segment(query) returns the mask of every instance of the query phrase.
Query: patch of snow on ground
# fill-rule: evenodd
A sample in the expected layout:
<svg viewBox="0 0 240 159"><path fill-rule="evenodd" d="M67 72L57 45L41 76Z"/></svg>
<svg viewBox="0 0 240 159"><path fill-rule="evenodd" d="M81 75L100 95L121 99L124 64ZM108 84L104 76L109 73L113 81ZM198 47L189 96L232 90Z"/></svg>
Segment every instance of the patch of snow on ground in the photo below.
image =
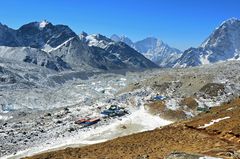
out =
<svg viewBox="0 0 240 159"><path fill-rule="evenodd" d="M229 119L231 117L225 117L223 118L215 119L210 122L210 123L203 125L205 126L200 126L197 128L201 128L199 129L204 128L205 128L210 126L216 123L226 119Z"/></svg>
<svg viewBox="0 0 240 159"><path fill-rule="evenodd" d="M145 107L140 107L140 109L131 114L128 118L124 118L122 121L122 124L126 124L131 126L131 124L137 124L141 125L142 129L141 131L152 130L158 127L168 125L172 123L171 121L165 120L159 117L160 116L155 116L148 113L144 108Z"/></svg>
<svg viewBox="0 0 240 159"><path fill-rule="evenodd" d="M210 55L205 56L201 55L200 57L200 61L203 65L207 64L211 64L210 63L208 59L208 56Z"/></svg>
<svg viewBox="0 0 240 159"><path fill-rule="evenodd" d="M227 111L233 110L235 108L230 107L232 108L228 108Z"/></svg>
<svg viewBox="0 0 240 159"><path fill-rule="evenodd" d="M173 110L177 110L179 108L178 101L176 99L172 98L166 101L166 107L169 109Z"/></svg>
<svg viewBox="0 0 240 159"><path fill-rule="evenodd" d="M188 117L194 117L195 115L192 111L188 110L189 111L184 110L184 112L187 116Z"/></svg>
<svg viewBox="0 0 240 159"><path fill-rule="evenodd" d="M12 118L12 116L4 115L0 115L0 121L3 120L4 121Z"/></svg>
<svg viewBox="0 0 240 159"><path fill-rule="evenodd" d="M221 159L223 158L219 158L213 157L205 156L203 157L198 158L201 159Z"/></svg>

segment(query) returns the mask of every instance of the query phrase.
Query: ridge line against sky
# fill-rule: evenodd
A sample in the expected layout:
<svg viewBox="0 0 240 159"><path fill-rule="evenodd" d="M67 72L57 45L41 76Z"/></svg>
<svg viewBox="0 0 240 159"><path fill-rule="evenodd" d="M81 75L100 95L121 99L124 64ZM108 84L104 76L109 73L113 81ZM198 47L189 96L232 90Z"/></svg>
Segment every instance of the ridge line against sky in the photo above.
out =
<svg viewBox="0 0 240 159"><path fill-rule="evenodd" d="M90 34L95 33L99 33L110 37L112 34L125 35L134 41L140 40L150 36L156 37L173 47L183 50L187 49L190 47L198 47L212 32L216 28L225 20L234 17L239 18L240 14L239 10L240 2L239 0L201 0L197 1L189 0L119 0L120 1L111 0L34 0L6 0L1 1L0 10L0 22L7 25L12 28L17 29L22 25L34 21L41 21L45 19L55 24L62 24L67 25L78 34L84 31Z"/></svg>

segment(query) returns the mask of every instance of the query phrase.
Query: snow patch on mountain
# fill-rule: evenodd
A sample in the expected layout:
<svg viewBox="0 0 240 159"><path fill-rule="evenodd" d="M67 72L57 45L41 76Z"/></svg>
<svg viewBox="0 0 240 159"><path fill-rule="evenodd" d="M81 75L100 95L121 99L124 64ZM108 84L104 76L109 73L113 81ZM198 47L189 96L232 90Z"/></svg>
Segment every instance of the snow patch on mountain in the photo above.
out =
<svg viewBox="0 0 240 159"><path fill-rule="evenodd" d="M47 26L49 23L49 22L45 20L39 23L39 28L41 28L41 29Z"/></svg>
<svg viewBox="0 0 240 159"><path fill-rule="evenodd" d="M209 54L205 56L203 55L200 56L200 60L201 64L204 64L202 65L206 64L210 64L210 61L208 60Z"/></svg>
<svg viewBox="0 0 240 159"><path fill-rule="evenodd" d="M115 43L106 37L100 34L94 34L86 36L86 40L89 46L94 46L99 47L103 49L104 49L108 46L112 44L113 44Z"/></svg>

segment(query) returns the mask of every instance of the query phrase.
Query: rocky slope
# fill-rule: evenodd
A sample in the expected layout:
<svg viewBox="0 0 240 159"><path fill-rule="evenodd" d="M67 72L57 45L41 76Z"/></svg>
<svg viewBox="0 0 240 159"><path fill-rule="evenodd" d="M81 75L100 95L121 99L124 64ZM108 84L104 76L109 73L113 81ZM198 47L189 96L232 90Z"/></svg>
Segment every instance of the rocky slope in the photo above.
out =
<svg viewBox="0 0 240 159"><path fill-rule="evenodd" d="M7 59L0 58L0 84L1 92L5 92L5 94L8 90L23 89L30 89L34 87L40 87L44 86L46 87L50 86L54 86L56 83L48 77L48 75L55 74L57 72L52 70L37 66L37 65L29 63L20 62ZM3 98L2 101L4 101Z"/></svg>
<svg viewBox="0 0 240 159"><path fill-rule="evenodd" d="M57 71L62 71L71 69L71 67L64 61L58 56L54 56L51 54L46 53L46 52L39 49L28 47L14 47L0 46L0 57L3 58L17 61L21 62L25 62L48 68Z"/></svg>
<svg viewBox="0 0 240 159"><path fill-rule="evenodd" d="M9 46L18 46L18 42L16 41L16 37L15 33L16 34L15 30L12 29L7 26L0 23L0 45Z"/></svg>
<svg viewBox="0 0 240 159"><path fill-rule="evenodd" d="M208 38L202 43L200 47L196 48L191 48L185 51L181 57L177 60L175 67L181 67L196 66L206 64L214 63L224 61L235 60L239 60L240 48L240 20L235 18L233 18L223 22Z"/></svg>
<svg viewBox="0 0 240 159"><path fill-rule="evenodd" d="M70 158L74 159L83 158L148 158L163 158L174 151L186 152L196 154L202 154L202 156L211 156L229 159L232 159L240 157L240 146L239 144L240 140L239 136L240 132L239 127L240 117L239 119L240 108L239 104L240 100L236 99L219 107L212 108L209 112L201 114L197 117L169 125L155 130L118 138L110 141L80 148L68 148L63 150L41 154L31 157L27 157L28 159L59 158Z"/></svg>

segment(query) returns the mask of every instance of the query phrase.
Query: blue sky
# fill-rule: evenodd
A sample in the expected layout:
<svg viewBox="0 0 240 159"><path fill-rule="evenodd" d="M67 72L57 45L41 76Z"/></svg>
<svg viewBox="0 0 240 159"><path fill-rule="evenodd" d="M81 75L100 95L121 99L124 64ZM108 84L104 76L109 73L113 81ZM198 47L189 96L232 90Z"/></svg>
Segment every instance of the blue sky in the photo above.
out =
<svg viewBox="0 0 240 159"><path fill-rule="evenodd" d="M88 33L100 33L109 37L112 34L126 35L135 41L150 36L156 36L170 45L183 50L192 47L196 47L201 44L214 29L223 21L232 17L240 18L240 0L2 0L0 7L0 22L13 28L17 28L26 23L33 21L40 21L45 19L55 24L64 24L68 25L77 33L84 31Z"/></svg>

